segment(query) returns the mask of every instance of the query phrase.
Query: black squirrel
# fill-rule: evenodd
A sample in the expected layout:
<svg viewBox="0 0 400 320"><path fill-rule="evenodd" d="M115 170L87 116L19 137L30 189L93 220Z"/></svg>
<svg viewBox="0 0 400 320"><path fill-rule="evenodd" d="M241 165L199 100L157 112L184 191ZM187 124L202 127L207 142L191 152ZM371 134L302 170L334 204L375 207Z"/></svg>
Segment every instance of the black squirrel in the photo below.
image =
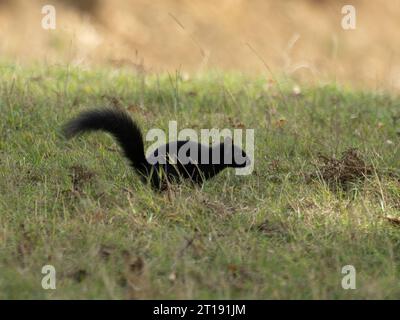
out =
<svg viewBox="0 0 400 320"><path fill-rule="evenodd" d="M160 190L165 189L170 182L176 181L182 178L189 179L194 183L201 184L206 180L211 178L227 167L242 168L250 164L250 160L242 149L234 145L231 139L225 139L224 142L211 147L189 140L180 140L168 143L156 149L150 156L146 159L142 134L140 128L125 111L118 109L105 109L90 110L83 112L63 126L64 135L69 138L85 132L98 130L108 132L117 140L130 164L140 175L144 181L149 181L154 188Z"/></svg>

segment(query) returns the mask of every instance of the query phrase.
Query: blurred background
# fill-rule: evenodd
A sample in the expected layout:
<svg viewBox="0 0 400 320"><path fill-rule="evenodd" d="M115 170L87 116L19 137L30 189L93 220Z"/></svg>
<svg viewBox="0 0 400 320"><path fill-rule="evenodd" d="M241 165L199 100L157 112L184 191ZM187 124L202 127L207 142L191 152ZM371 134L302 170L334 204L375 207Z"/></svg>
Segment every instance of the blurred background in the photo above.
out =
<svg viewBox="0 0 400 320"><path fill-rule="evenodd" d="M140 72L180 72L189 74L215 69L265 75L268 79L272 74L288 76L299 81L336 81L357 86L400 90L400 0L354 0L350 1L332 0L204 0L200 1L178 0L85 0L78 1L56 0L0 0L0 59L24 64L35 62L77 65L88 67L102 65L131 68ZM343 30L341 23L343 16L341 9L344 4L352 4L356 10L356 30ZM49 4L56 7L56 30L46 30L42 28L42 6Z"/></svg>

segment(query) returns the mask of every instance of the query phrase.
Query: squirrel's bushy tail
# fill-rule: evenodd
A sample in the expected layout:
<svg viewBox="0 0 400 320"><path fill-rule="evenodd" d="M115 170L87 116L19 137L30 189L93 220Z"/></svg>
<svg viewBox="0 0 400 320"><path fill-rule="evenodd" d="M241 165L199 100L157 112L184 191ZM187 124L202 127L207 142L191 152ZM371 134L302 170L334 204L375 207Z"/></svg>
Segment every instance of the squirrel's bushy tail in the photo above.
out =
<svg viewBox="0 0 400 320"><path fill-rule="evenodd" d="M130 161L133 167L141 171L146 165L146 163L142 133L140 129L127 113L121 110L113 109L98 109L96 110L90 110L82 113L64 125L63 130L67 138L71 138L82 133L92 131L104 131L110 133L117 141L122 148L124 154Z"/></svg>

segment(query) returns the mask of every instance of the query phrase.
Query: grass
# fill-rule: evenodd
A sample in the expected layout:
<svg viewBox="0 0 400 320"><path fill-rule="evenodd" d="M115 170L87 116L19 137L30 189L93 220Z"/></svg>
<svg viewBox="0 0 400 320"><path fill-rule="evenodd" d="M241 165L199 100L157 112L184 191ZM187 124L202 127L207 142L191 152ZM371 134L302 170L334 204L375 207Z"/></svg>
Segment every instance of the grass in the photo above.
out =
<svg viewBox="0 0 400 320"><path fill-rule="evenodd" d="M284 78L277 83L231 74L212 73L185 80L178 75L146 76L122 70L81 70L72 67L24 66L2 63L0 79L0 105L2 118L0 124L0 298L77 299L95 298L126 299L136 298L253 299L329 299L400 298L400 228L383 217L400 217L399 146L399 97L383 93L354 91L331 84L314 87L301 87L301 93L292 93L292 82ZM67 142L61 135L61 125L80 111L91 107L112 105L127 108L145 131L154 128L167 129L169 120L178 120L178 128L222 128L243 127L255 129L255 170L250 176L235 176L234 170L227 170L200 188L182 185L163 193L154 192L131 171L112 139L105 134L92 134ZM322 178L318 154L338 158L348 148L356 148L367 164L373 168L373 174L352 181L344 188ZM57 272L57 290L45 290L41 288L42 266L52 264ZM344 290L341 285L344 265L353 265L357 270L356 290Z"/></svg>

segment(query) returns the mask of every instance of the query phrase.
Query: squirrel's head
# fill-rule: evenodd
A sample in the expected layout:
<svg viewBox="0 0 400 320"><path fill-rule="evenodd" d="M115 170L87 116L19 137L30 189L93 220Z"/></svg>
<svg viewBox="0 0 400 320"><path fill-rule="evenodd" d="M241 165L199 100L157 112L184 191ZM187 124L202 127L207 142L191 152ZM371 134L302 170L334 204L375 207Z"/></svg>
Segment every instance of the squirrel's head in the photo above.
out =
<svg viewBox="0 0 400 320"><path fill-rule="evenodd" d="M222 164L228 166L226 167L241 168L247 167L251 163L250 159L242 148L234 144L232 139L228 137L224 139L224 141L221 145L223 157L222 158Z"/></svg>

